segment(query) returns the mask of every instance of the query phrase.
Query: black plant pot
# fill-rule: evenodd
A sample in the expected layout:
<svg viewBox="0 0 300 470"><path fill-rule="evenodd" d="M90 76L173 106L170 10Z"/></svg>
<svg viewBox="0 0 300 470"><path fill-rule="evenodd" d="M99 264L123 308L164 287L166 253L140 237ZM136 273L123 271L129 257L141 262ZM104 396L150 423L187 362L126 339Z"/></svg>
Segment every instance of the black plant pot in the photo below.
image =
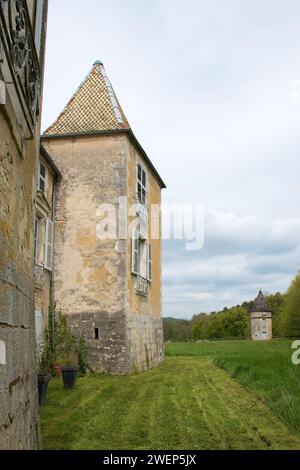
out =
<svg viewBox="0 0 300 470"><path fill-rule="evenodd" d="M62 369L62 373L64 388L68 389L72 389L75 387L77 379L78 372L79 370L79 366L62 366L61 371Z"/></svg>
<svg viewBox="0 0 300 470"><path fill-rule="evenodd" d="M38 375L38 386L39 402L39 406L40 406L44 405L47 391L49 382L50 380L50 376Z"/></svg>

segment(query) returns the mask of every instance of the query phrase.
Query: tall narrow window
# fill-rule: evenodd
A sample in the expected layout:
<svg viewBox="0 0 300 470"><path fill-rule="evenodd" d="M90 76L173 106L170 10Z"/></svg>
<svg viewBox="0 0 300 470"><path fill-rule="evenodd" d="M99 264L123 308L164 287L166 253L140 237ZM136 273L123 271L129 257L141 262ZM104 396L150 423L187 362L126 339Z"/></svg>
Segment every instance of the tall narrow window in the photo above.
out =
<svg viewBox="0 0 300 470"><path fill-rule="evenodd" d="M145 171L142 167L140 163L138 163L137 166L137 195L138 201L142 204L146 205L147 193L147 176Z"/></svg>
<svg viewBox="0 0 300 470"><path fill-rule="evenodd" d="M53 248L53 223L50 219L46 219L46 226L45 247L45 262L44 260L45 268L52 272L52 268Z"/></svg>
<svg viewBox="0 0 300 470"><path fill-rule="evenodd" d="M34 255L35 263L38 264L39 260L40 241L40 233L41 219L37 214L36 216L35 225L35 229L34 248Z"/></svg>
<svg viewBox="0 0 300 470"><path fill-rule="evenodd" d="M38 179L37 186L39 191L45 192L46 186L46 178L47 172L46 168L44 164L40 163L39 166Z"/></svg>
<svg viewBox="0 0 300 470"><path fill-rule="evenodd" d="M95 340L99 340L99 328L94 328L94 330Z"/></svg>
<svg viewBox="0 0 300 470"><path fill-rule="evenodd" d="M151 242L148 242L147 247L147 278L150 282L152 279L152 247Z"/></svg>
<svg viewBox="0 0 300 470"><path fill-rule="evenodd" d="M139 267L140 261L140 240L138 232L133 232L132 237L132 273L137 275L140 271L140 265Z"/></svg>

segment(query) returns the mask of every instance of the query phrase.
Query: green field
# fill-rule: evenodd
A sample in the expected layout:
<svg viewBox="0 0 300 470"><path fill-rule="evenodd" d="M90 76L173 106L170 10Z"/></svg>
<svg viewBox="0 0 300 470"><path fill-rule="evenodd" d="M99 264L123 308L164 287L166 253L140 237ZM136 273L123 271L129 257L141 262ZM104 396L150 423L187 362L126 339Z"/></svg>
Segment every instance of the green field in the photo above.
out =
<svg viewBox="0 0 300 470"><path fill-rule="evenodd" d="M270 342L234 341L217 341L198 343L171 343L166 346L168 356L187 356L206 357L211 359L215 365L225 370L243 385L251 390L267 404L274 414L286 423L292 429L300 433L300 368L292 364L291 359L292 352L291 341L285 340L274 340Z"/></svg>
<svg viewBox="0 0 300 470"><path fill-rule="evenodd" d="M245 341L188 344L167 344L168 356L164 365L145 373L122 377L114 377L103 375L92 375L79 379L77 387L74 391L63 390L60 379L53 380L50 385L46 405L42 409L43 444L45 449L244 449L300 449L299 418L299 388L295 369L290 364L290 342L280 341L269 343L252 343Z"/></svg>

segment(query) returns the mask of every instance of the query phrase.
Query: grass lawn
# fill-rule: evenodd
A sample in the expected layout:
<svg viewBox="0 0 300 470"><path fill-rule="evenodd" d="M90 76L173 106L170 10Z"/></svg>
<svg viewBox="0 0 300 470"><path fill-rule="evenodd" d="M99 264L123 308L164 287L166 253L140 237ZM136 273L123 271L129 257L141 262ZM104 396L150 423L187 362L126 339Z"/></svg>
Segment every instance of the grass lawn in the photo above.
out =
<svg viewBox="0 0 300 470"><path fill-rule="evenodd" d="M293 351L291 347L292 340L274 340L270 342L236 341L218 341L198 343L169 343L166 347L167 355L172 356L210 358L214 364L225 370L243 385L254 392L268 405L272 412L287 424L291 429L300 433L300 368L292 364L291 357Z"/></svg>
<svg viewBox="0 0 300 470"><path fill-rule="evenodd" d="M251 346L246 342L224 343L167 345L167 352L173 357L167 357L165 365L142 374L120 377L93 375L80 379L76 389L72 391L64 390L61 381L57 379L50 383L46 406L42 407L42 430L45 449L180 449L300 449L300 438L260 400L250 391L211 361L222 360L230 370L229 364L234 364L234 357L240 357L240 365L244 366L244 354L251 355ZM267 365L278 355L286 355L289 349L289 344L273 343L268 345L274 351L273 356L267 354L267 345L258 345L262 350ZM258 362L260 364L260 355L253 350ZM250 356L246 362L251 368ZM278 358L278 365L282 364Z"/></svg>

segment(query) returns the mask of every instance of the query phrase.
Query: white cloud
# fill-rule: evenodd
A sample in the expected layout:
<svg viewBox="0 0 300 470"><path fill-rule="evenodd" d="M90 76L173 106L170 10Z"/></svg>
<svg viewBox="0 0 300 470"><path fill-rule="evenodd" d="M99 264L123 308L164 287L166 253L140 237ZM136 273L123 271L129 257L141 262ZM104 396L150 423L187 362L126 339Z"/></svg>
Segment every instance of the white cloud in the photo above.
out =
<svg viewBox="0 0 300 470"><path fill-rule="evenodd" d="M206 231L205 244L202 251L195 252L190 256L184 251L184 243L171 241L166 242L164 273L164 281L166 288L165 311L166 315L184 316L188 317L200 311L211 311L242 302L254 298L260 288L269 292L284 291L299 268L300 250L300 219L272 220L259 221L253 216L240 217L233 213L223 214L215 210L208 213L206 219Z"/></svg>

